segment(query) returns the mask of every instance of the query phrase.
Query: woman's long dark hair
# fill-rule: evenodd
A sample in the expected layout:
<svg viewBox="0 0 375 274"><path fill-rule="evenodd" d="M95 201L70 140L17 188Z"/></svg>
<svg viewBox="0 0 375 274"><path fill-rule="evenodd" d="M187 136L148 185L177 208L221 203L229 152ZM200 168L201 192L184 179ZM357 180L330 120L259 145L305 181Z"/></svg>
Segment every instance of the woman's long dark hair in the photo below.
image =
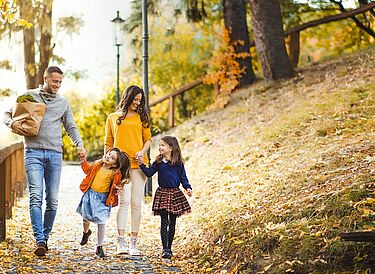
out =
<svg viewBox="0 0 375 274"><path fill-rule="evenodd" d="M183 164L183 160L181 151L177 138L173 136L165 136L160 139L162 140L168 145L172 148L171 155L171 165L179 164ZM156 162L159 163L162 161L163 157L163 155L159 154L156 158Z"/></svg>
<svg viewBox="0 0 375 274"><path fill-rule="evenodd" d="M122 113L120 117L116 120L116 124L119 126L125 118L127 116L128 110L128 109L133 102L135 97L139 94L142 94L141 104L137 107L136 111L140 116L142 124L143 127L146 128L150 127L150 117L148 112L145 107L145 95L144 91L140 87L133 85L131 86L130 86L123 92L122 97L118 106L117 109L121 111Z"/></svg>

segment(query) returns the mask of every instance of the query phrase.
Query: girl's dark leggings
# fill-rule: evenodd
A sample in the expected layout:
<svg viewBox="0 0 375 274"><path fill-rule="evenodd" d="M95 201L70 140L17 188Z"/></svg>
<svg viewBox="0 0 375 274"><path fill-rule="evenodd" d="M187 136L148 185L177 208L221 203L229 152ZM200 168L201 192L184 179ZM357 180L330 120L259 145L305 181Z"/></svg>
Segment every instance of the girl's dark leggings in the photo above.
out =
<svg viewBox="0 0 375 274"><path fill-rule="evenodd" d="M172 243L174 238L175 232L176 221L177 215L170 213L166 211L162 211L160 212L161 222L161 226L160 231L162 244L163 246L163 250L171 250Z"/></svg>

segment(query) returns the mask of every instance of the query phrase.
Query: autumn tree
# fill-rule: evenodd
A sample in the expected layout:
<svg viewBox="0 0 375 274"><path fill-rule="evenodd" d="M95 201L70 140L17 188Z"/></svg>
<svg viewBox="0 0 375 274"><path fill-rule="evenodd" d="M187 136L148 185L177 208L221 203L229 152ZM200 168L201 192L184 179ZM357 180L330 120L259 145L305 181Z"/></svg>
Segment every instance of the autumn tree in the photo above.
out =
<svg viewBox="0 0 375 274"><path fill-rule="evenodd" d="M20 0L16 2L20 11L20 17L31 23L28 27L22 29L23 35L24 61L24 69L27 88L34 88L43 83L43 74L52 59L59 64L63 63L64 59L53 54L53 49L56 45L52 41L52 22L53 0ZM78 33L83 24L82 19L71 16L59 18L57 25L57 32L61 31L70 34ZM73 72L76 74L81 75L81 72Z"/></svg>
<svg viewBox="0 0 375 274"><path fill-rule="evenodd" d="M10 35L14 31L18 31L19 29L26 28L30 27L32 24L21 18L18 13L19 11L18 7L15 1L5 0L0 0L0 40L5 36ZM13 68L10 60L0 60L0 69L10 70ZM9 96L15 92L8 88L0 87L0 97L5 97Z"/></svg>
<svg viewBox="0 0 375 274"><path fill-rule="evenodd" d="M37 87L40 84L42 84L44 71L47 67L52 55L51 39L52 37L52 0L32 1L34 0L21 0L18 2L20 9L20 15L28 21L34 24L28 28L23 29L24 65L24 69L26 80L26 85L28 89ZM37 51L36 46L39 45L39 52ZM36 37L38 32L40 33L40 37ZM39 53L38 60L36 54Z"/></svg>
<svg viewBox="0 0 375 274"><path fill-rule="evenodd" d="M238 63L240 68L243 72L239 81L239 86L241 87L247 85L251 83L255 80L255 75L252 66L250 52L250 46L249 33L246 18L246 4L247 4L246 0L223 0L224 10L224 17L225 27L229 30L229 34L232 45L233 44L236 55L236 60Z"/></svg>
<svg viewBox="0 0 375 274"><path fill-rule="evenodd" d="M279 0L269 0L265 1L249 0L252 17L252 22L255 44L262 66L264 78L267 82L284 78L292 77L294 72L285 47L283 26Z"/></svg>

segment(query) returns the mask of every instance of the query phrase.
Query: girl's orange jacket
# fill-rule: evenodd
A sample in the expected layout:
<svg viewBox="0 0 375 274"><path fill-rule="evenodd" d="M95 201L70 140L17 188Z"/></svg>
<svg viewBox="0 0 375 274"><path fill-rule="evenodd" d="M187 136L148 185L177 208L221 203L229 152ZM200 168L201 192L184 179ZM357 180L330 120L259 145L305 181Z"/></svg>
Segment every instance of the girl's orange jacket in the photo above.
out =
<svg viewBox="0 0 375 274"><path fill-rule="evenodd" d="M86 176L83 180L80 185L80 188L82 192L86 192L90 187L90 186L94 179L96 174L100 168L103 164L102 160L99 160L94 162L90 165L87 161L85 161L81 163L81 167ZM122 177L121 173L118 169L114 174L113 181L110 189L109 194L106 200L106 205L114 207L118 205L118 198L117 191L115 187L116 186L120 187L121 183L121 177Z"/></svg>

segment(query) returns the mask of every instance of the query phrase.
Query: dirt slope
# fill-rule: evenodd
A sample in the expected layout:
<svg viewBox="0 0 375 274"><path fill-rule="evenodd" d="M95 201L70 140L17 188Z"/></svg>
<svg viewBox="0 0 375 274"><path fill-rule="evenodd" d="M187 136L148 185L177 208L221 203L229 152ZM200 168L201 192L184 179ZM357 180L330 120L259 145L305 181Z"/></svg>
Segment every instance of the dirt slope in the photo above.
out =
<svg viewBox="0 0 375 274"><path fill-rule="evenodd" d="M338 236L341 231L375 229L374 183L375 159L374 129L375 47L365 51L301 69L293 79L269 85L259 82L234 94L231 103L225 109L200 115L168 132L180 140L189 176L194 189L193 212L190 216L180 218L176 251L181 267L187 271L233 273L242 271L246 273L263 272L271 273L352 271L370 268L375 256L373 244L342 242ZM152 157L158 152L153 149Z"/></svg>

